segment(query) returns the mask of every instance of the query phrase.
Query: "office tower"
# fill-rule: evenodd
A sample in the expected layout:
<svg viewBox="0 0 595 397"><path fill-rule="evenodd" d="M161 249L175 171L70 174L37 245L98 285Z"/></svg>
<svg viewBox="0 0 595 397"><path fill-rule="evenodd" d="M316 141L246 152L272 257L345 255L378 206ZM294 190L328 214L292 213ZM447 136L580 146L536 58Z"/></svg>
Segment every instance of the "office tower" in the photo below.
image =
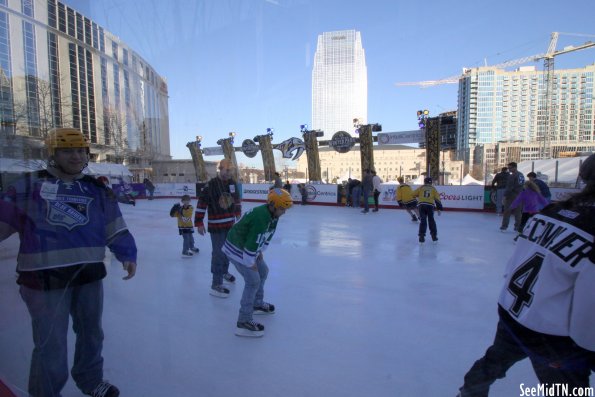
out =
<svg viewBox="0 0 595 397"><path fill-rule="evenodd" d="M324 139L330 139L336 131L346 131L354 135L353 119L358 118L361 124L367 123L367 70L360 32L353 30L343 30L345 31L326 32L319 35L312 74L312 129L319 129L324 131Z"/></svg>

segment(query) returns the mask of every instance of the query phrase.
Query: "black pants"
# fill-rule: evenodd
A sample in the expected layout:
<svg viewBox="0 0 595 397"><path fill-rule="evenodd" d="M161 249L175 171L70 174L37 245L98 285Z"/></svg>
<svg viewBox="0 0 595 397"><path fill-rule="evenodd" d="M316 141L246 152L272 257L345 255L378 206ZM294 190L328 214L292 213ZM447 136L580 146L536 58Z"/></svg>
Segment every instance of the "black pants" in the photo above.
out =
<svg viewBox="0 0 595 397"><path fill-rule="evenodd" d="M589 361L593 359L593 353L579 347L568 337L548 335L532 331L522 326L509 316L500 306L499 309L500 317L493 345L488 348L484 356L475 362L464 378L464 384L461 390L461 397L488 397L490 385L496 380L504 378L508 369L517 362L529 357L537 377L542 384L549 385L556 383L567 384L570 393L573 387L588 387L590 374Z"/></svg>
<svg viewBox="0 0 595 397"><path fill-rule="evenodd" d="M378 210L379 208L379 199L380 191L376 190L374 190L373 197L374 197L375 209Z"/></svg>
<svg viewBox="0 0 595 397"><path fill-rule="evenodd" d="M418 206L420 215L419 236L425 236L428 224L429 226L431 236L437 236L437 228L436 223L434 217L434 206L422 204Z"/></svg>

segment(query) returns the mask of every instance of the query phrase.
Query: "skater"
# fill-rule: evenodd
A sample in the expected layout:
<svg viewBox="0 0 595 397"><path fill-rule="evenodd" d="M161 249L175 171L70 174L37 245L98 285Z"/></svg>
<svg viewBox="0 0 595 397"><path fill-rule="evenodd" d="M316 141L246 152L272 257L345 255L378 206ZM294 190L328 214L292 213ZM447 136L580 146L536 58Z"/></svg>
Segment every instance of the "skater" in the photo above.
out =
<svg viewBox="0 0 595 397"><path fill-rule="evenodd" d="M542 180L538 178L537 179L537 174L534 172L529 172L527 175L528 179L533 182L537 185L541 194L548 202L548 204L551 200L551 192L547 184Z"/></svg>
<svg viewBox="0 0 595 397"><path fill-rule="evenodd" d="M383 182L381 178L377 175L376 171L371 171L371 172L373 176L372 180L373 182L373 194L375 206L375 208L372 212L378 212L379 210L379 199L381 186L380 186Z"/></svg>
<svg viewBox="0 0 595 397"><path fill-rule="evenodd" d="M511 209L515 209L520 206L522 209L522 213L521 222L519 226L519 233L513 240L517 241L525 225L530 217L537 213L542 209L549 204L548 200L542 196L538 186L530 180L527 180L524 184L524 189L515 199L511 204Z"/></svg>
<svg viewBox="0 0 595 397"><path fill-rule="evenodd" d="M147 178L144 178L143 183L147 192L149 192L149 195L148 200L153 200L154 196L155 187L153 183Z"/></svg>
<svg viewBox="0 0 595 397"><path fill-rule="evenodd" d="M439 215L441 214L442 206L438 192L432 185L433 182L431 177L426 177L424 180L424 185L420 187L413 192L413 197L417 198L420 217L419 234L419 243L425 243L425 236L428 224L433 242L438 242L437 232L437 228L434 217L434 207L436 207Z"/></svg>
<svg viewBox="0 0 595 397"><path fill-rule="evenodd" d="M549 206L531 218L522 233L515 251L507 266L505 280L498 301L498 322L494 341L482 358L476 361L464 377L464 383L460 390L459 397L483 397L488 395L491 384L498 379L505 377L507 370L519 361L529 358L539 382L543 385L557 385L568 389L588 387L590 373L595 361L595 318L593 311L595 296L593 289L595 282L595 222L595 155L591 155L583 162L578 174L585 183L584 189L566 200Z"/></svg>
<svg viewBox="0 0 595 397"><path fill-rule="evenodd" d="M525 181L524 175L517 170L517 162L512 162L507 165L510 173L505 190L503 203L504 209L500 230L504 232L508 229L511 213L514 217L515 221L513 230L518 231L522 217L521 208L512 209L511 205L514 200L523 189L523 185Z"/></svg>
<svg viewBox="0 0 595 397"><path fill-rule="evenodd" d="M349 203L350 201L352 207L357 208L359 208L360 204L361 194L361 181L360 181L356 179L351 179L351 177L348 181L348 189Z"/></svg>
<svg viewBox="0 0 595 397"><path fill-rule="evenodd" d="M200 235L205 236L204 218L208 209L208 231L211 237L212 249L211 267L212 279L210 295L223 298L229 297L229 290L223 286L223 280L231 283L235 282L235 276L229 273L229 261L221 250L229 231L241 214L241 205L238 186L232 178L233 165L229 159L222 159L218 166L219 174L207 182L200 193L196 210L194 223Z"/></svg>
<svg viewBox="0 0 595 397"><path fill-rule="evenodd" d="M236 335L243 336L259 337L264 335L264 325L253 321L253 314L272 314L276 311L274 305L264 301L264 286L269 270L263 258L263 252L268 246L276 230L278 220L293 203L290 194L284 189L274 188L268 193L267 204L256 207L246 214L242 218L230 231L223 247L223 251L234 265L245 281L236 328Z"/></svg>
<svg viewBox="0 0 595 397"><path fill-rule="evenodd" d="M280 175L279 172L275 172L274 175L274 181L273 179L274 185L273 184L272 188L281 188L283 187L283 183Z"/></svg>
<svg viewBox="0 0 595 397"><path fill-rule="evenodd" d="M0 239L6 238L16 231L20 236L20 246L17 261L17 283L20 287L20 294L31 316L34 347L30 367L28 390L30 396L59 396L69 377L67 336L71 317L76 339L73 364L70 373L77 387L86 395L101 397L119 397L119 388L103 380L103 361L102 352L104 336L102 327L103 293L102 279L107 275L103 261L106 246L112 251L127 273L125 281L135 276L137 250L134 238L127 229L114 194L100 181L82 173L89 160L89 142L78 129L58 128L49 131L45 141L48 160L46 170L28 173L15 184L17 195L13 202L3 202L2 215L13 215L15 220L9 228L7 222L0 222Z"/></svg>
<svg viewBox="0 0 595 397"><path fill-rule="evenodd" d="M170 216L177 218L179 234L183 237L183 241L182 258L189 258L198 253L199 249L195 247L195 242L193 237L194 229L192 220L193 220L192 216L194 212L194 208L190 203L191 199L189 195L183 195L181 199L181 204L179 203L174 204L170 211Z"/></svg>
<svg viewBox="0 0 595 397"><path fill-rule="evenodd" d="M417 222L420 216L419 214L417 198L413 197L413 192L410 186L404 182L404 178L401 176L396 179L400 184L396 192L396 200L400 207L404 207L409 215L410 215L413 222Z"/></svg>
<svg viewBox="0 0 595 397"><path fill-rule="evenodd" d="M369 203L368 203L370 192L371 194L374 188L373 181L373 177L370 169L365 169L362 183L362 187L364 204L364 210L361 212L367 214L369 211Z"/></svg>
<svg viewBox="0 0 595 397"><path fill-rule="evenodd" d="M301 196L301 205L306 205L307 203L307 199L308 195L305 183L303 183L299 185L299 189Z"/></svg>
<svg viewBox="0 0 595 397"><path fill-rule="evenodd" d="M492 182L492 190L495 191L495 199L496 213L502 216L503 210L503 202L504 194L510 174L507 167L503 167L500 172L496 174Z"/></svg>

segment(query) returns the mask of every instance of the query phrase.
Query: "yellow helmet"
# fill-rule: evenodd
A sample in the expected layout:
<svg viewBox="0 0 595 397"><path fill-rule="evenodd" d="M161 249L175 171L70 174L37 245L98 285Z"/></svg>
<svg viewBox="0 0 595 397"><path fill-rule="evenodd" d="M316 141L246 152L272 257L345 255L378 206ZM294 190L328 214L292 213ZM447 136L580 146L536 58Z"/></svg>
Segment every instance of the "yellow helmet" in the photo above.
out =
<svg viewBox="0 0 595 397"><path fill-rule="evenodd" d="M78 129L70 128L56 128L49 131L45 140L45 145L49 155L54 156L56 149L67 148L87 148L88 152L90 146L87 139L84 136Z"/></svg>
<svg viewBox="0 0 595 397"><path fill-rule="evenodd" d="M291 207L293 203L291 196L287 190L280 188L274 188L269 191L267 202L269 203L273 203L275 208L280 208L287 209Z"/></svg>

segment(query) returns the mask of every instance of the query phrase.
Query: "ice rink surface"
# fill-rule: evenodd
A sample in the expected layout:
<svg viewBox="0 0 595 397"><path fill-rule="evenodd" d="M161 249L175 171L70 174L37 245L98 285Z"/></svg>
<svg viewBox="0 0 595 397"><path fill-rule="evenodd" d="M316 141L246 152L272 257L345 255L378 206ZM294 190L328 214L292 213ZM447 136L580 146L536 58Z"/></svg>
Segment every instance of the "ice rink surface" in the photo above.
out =
<svg viewBox="0 0 595 397"><path fill-rule="evenodd" d="M497 322L497 300L506 263L514 248L512 232L500 233L500 217L487 213L445 212L438 218L439 244L417 244L417 224L412 222L404 210L385 209L365 215L355 208L296 205L281 218L270 248L263 255L271 271L265 287L265 300L276 305L276 314L255 318L266 326L264 338L241 338L233 335L244 281L239 276L228 300L209 296L211 245L209 236L194 235L200 253L192 259L181 259L182 239L178 234L176 220L168 215L174 199L139 201L136 206L120 206L139 248L137 277L123 282L124 271L118 262L108 263L108 275L104 282L105 378L120 388L122 397L225 397L229 396L296 397L427 397L455 396L467 370L492 342ZM14 236L0 244L0 378L12 387L26 390L32 344L29 315L15 284L15 266L18 238ZM512 368L506 378L495 383L490 396L519 396L520 385L537 386L537 380L527 359ZM82 396L70 378L62 396ZM70 365L75 336L70 332ZM243 203L243 212L259 204Z"/></svg>

